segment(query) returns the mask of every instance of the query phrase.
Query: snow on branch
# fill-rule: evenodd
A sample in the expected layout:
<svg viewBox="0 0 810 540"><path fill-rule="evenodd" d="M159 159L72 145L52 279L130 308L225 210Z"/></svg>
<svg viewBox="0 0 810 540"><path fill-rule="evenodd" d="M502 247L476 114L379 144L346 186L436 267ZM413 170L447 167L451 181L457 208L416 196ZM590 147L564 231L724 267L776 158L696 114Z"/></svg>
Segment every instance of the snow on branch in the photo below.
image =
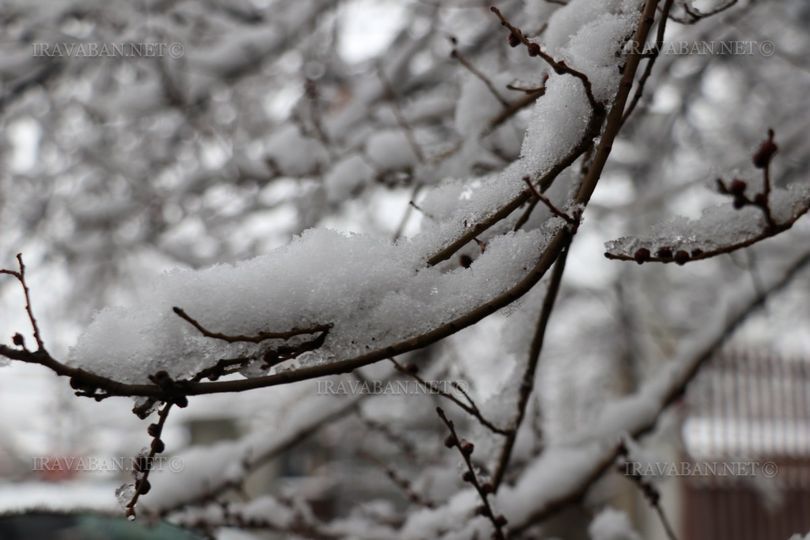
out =
<svg viewBox="0 0 810 540"><path fill-rule="evenodd" d="M529 175L544 191L560 173L591 147L604 121L589 101L588 92L605 102L622 88L614 108L623 107L640 58L632 53L623 72L619 68L626 60L618 51L639 20L638 2L626 0L606 3L573 2L551 17L555 31L548 34L545 46L557 57L565 57L591 85L586 93L580 77L571 77L568 70L549 74L545 94L534 106L533 119L524 139L521 158L504 171L475 181L471 196L460 197L457 191L437 189L428 201L452 192L454 203L416 238L392 244L385 239L310 229L287 246L269 254L234 265L221 265L198 271L175 271L157 278L135 307L103 309L83 333L62 369L64 374L89 372L98 378L87 386L106 388L106 395L165 396L159 386L147 384L155 373L166 371L174 389L188 395L207 392L242 390L345 371L423 346L471 324L521 296L545 274L565 243L565 220L553 216L539 230L507 232L488 241L486 249L468 268L443 269L436 265L535 196L522 180ZM266 336L291 329L321 328L332 325L317 348L277 365L271 373L261 359L275 350L266 340L223 340L221 336ZM553 201L554 206L571 215L573 206L588 202L620 123L614 119L600 142L599 162L591 170L586 188L579 189L578 200ZM225 358L245 358L242 373L252 381L197 382L192 379ZM178 317L177 306L185 313L206 313L204 332ZM651 21L644 20L642 37L646 37Z"/></svg>
<svg viewBox="0 0 810 540"><path fill-rule="evenodd" d="M105 155L107 146L91 149L105 173L125 177L133 187L105 202L103 193L69 203L70 218L85 239L139 216L139 201L161 200L137 245L163 242L174 208L188 224L199 206L182 201L223 191L201 207L235 245L243 243L239 230L222 224L244 224L259 211L296 205L300 219L274 236L292 240L284 247L250 238L251 248L184 257L180 248L157 249L193 266L265 253L257 258L200 269L178 269L145 278L146 288L133 292L128 304L98 311L62 362L47 351L33 309L22 256L17 257L18 269L0 270L21 286L31 334L14 333L10 345L0 345L0 357L42 366L68 379L75 394L100 401L112 396L135 397L134 412L142 418L158 413L146 429L149 445L136 455L134 478L115 492L127 515L166 520L214 532L229 527L313 538L424 538L519 537L565 507L582 502L625 451L622 440L645 435L746 317L810 263L810 253L794 260L780 276L758 275L752 293L748 278L739 282L707 326L680 342L674 358L631 394L599 407L596 420L561 436L549 435L542 423L547 413L537 386L547 329L559 295L568 253L620 130L643 96L674 8L692 22L728 9L736 0L706 13L668 0L569 0L541 3L551 16L517 18L517 3L491 10L506 30L499 34L493 17L468 48L453 41L453 61L423 64L441 30L438 6L429 17L413 16L365 75L303 54L305 80L280 86L304 91L289 115L270 126L259 120L201 170L191 163L166 176L167 188L134 192L139 177L163 178L163 166L130 167ZM270 28L246 28L239 40L214 40L179 64L159 63L159 74L100 97L92 108L104 117L122 112L170 106L208 155L205 101L231 103L230 85L265 70L277 79L276 66L257 69L259 58L319 48L319 31L344 23L335 1L304 0L281 7ZM810 186L772 186L770 164L778 150L772 130L752 158L763 179L719 179L716 188L729 202L696 220L677 220L654 228L650 238L621 238L608 245L609 259L684 263L733 251L788 230L810 207ZM318 447L351 436L355 456L374 462L403 493L409 504L373 509L363 503L327 523L303 499L345 480L324 469L284 494L233 503L253 471L322 431ZM242 391L275 386L268 409L252 408L244 415L262 424L245 436L208 446L192 446L172 456L185 467L179 471L151 466L167 449L163 438L169 412L204 394ZM436 399L453 402L453 421L439 408L440 423L425 426L410 400L402 412L363 393L340 398L314 390L314 379L332 377L376 382L387 361ZM411 189L409 206L394 235L342 233L310 226L334 222L358 194L378 195L373 183ZM473 382L468 393L457 381L430 381L419 368L435 360L444 374ZM506 53L494 66L486 62L496 37L504 37L521 55ZM447 67L470 72L455 101L445 78ZM476 343L490 323L508 325L508 338ZM447 430L434 440L396 431L403 426ZM666 524L656 491L640 478L633 478ZM595 528L628 529L621 518L608 513L595 520ZM215 206L233 188L246 200L222 213ZM462 456L455 475L447 452L435 451L448 431L445 445ZM416 234L408 226L412 208L424 217ZM433 347L440 341L493 315L492 320ZM430 350L399 361L396 357L431 346ZM536 285L550 273L544 297ZM526 93L513 101L502 88ZM429 19L427 35L414 30ZM518 323L504 312L519 309ZM72 242L65 252L83 255ZM647 44L657 20L654 45ZM69 74L77 63L64 61Z"/></svg>
<svg viewBox="0 0 810 540"><path fill-rule="evenodd" d="M773 130L769 130L768 137L753 155L752 162L755 167L762 170L763 177L760 190L753 194L750 182L736 178L729 182L717 179L718 192L731 198L731 202L704 210L700 219L677 218L653 227L651 235L646 237L624 237L607 243L605 256L610 259L629 261L633 260L640 264L648 262L676 263L682 265L692 261L706 259L738 250L779 234L787 230L810 209L810 183L794 184L784 188L775 188L771 186L770 164L778 148L775 143Z"/></svg>
<svg viewBox="0 0 810 540"><path fill-rule="evenodd" d="M652 262L685 264L693 261L706 259L741 249L790 229L794 223L810 209L810 186L794 185L787 189L777 188L771 192L770 212L774 217L774 225L769 226L760 210L750 206L738 209L729 203L706 209L699 219L677 218L652 227L651 235L645 237L624 237L607 243L605 256L610 259L636 262L640 264Z"/></svg>

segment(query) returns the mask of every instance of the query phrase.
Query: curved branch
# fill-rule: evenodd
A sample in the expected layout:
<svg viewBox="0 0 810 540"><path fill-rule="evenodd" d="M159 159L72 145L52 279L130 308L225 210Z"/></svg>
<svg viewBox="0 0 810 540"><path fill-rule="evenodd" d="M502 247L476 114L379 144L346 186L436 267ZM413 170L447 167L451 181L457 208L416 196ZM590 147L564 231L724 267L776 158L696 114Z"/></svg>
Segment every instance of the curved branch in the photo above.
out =
<svg viewBox="0 0 810 540"><path fill-rule="evenodd" d="M479 321L523 296L543 277L568 243L571 232L565 227L553 236L533 267L513 287L475 308L429 331L355 357L315 366L309 366L259 377L237 380L209 382L177 382L186 396L226 392L235 392L289 383L353 371L358 368L429 345ZM589 201L611 152L613 143L621 127L621 119L641 58L636 46L630 53L622 70L622 77L615 99L604 122L605 126L591 164L574 200L575 204L585 206ZM12 349L1 347L0 354L11 358L46 365L58 374L78 378L77 382L104 389L108 395L144 396L157 398L168 397L165 391L156 385L125 384L60 364L49 355L45 358L35 358L28 354L21 355ZM530 199L532 193L527 190L463 235L427 261L429 265L434 265L449 257L473 238L508 215ZM542 190L563 170L569 166L590 147L593 137L598 136L604 119L595 111L591 116L586 135L576 148L541 177L539 184ZM636 44L645 42L654 21L655 10L659 0L647 0L633 40Z"/></svg>

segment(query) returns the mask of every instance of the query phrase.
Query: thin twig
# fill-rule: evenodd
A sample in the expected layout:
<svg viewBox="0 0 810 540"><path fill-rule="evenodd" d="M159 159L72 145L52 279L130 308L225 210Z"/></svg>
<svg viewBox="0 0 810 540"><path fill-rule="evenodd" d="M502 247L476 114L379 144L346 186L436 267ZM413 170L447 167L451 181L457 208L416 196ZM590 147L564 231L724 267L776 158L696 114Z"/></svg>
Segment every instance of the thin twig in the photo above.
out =
<svg viewBox="0 0 810 540"><path fill-rule="evenodd" d="M528 93L524 96L514 101L507 107L490 120L483 134L490 133L513 116L525 108L533 104L538 99L545 94L545 88L542 87L532 92Z"/></svg>
<svg viewBox="0 0 810 540"><path fill-rule="evenodd" d="M564 248L555 264L543 302L530 347L528 359L521 382L516 414L507 437L502 448L493 476L493 483L496 490L500 487L509 464L513 447L520 427L524 418L527 404L534 388L536 371L543 346L546 331L560 287L570 246L570 239L569 244Z"/></svg>
<svg viewBox="0 0 810 540"><path fill-rule="evenodd" d="M30 295L30 291L28 287L25 275L25 267L21 252L16 255L18 263L19 271L0 269L0 274L5 274L10 275L16 278L20 284L23 290L25 302L25 309L32 327L33 335L37 344L37 351L44 351L45 349L37 321L34 315Z"/></svg>
<svg viewBox="0 0 810 540"><path fill-rule="evenodd" d="M660 503L661 495L657 487L632 468L626 467L630 463L629 456L629 451L623 442L619 447L618 453L619 467L620 472L640 490L645 499L655 510L669 540L678 540L674 530Z"/></svg>
<svg viewBox="0 0 810 540"><path fill-rule="evenodd" d="M451 57L458 60L466 69L483 83L494 97L499 101L504 108L509 108L511 104L504 97L500 95L492 81L483 73L474 66L455 46L456 43L454 37L451 40L454 46L451 52Z"/></svg>
<svg viewBox="0 0 810 540"><path fill-rule="evenodd" d="M478 512L489 519L494 529L493 537L500 540L505 540L506 537L503 530L507 523L505 516L501 515L496 516L487 498L495 491L491 483L481 483L471 459L474 449L474 445L468 441L459 438L453 422L449 420L441 408L437 407L436 412L451 433L445 440L445 446L457 448L463 459L467 469L463 476L464 481L472 484L483 504L478 508Z"/></svg>
<svg viewBox="0 0 810 540"><path fill-rule="evenodd" d="M673 4L673 0L666 0L662 10L662 15L659 20L656 41L646 64L645 69L640 78L637 84L635 93L630 103L625 111L621 121L623 125L634 111L643 95L646 83L651 75L653 68L662 48L669 14Z"/></svg>
<svg viewBox="0 0 810 540"><path fill-rule="evenodd" d="M392 85L385 74L384 69L378 69L377 72L384 89L386 95L391 103L395 117L419 163L425 163L425 157L421 149L416 140L412 126L407 120L402 110L396 93Z"/></svg>
<svg viewBox="0 0 810 540"><path fill-rule="evenodd" d="M518 41L514 43L523 43L527 48L530 56L538 56L544 60L557 74L567 74L578 78L582 83L588 100L594 110L598 112L604 112L604 106L594 96L591 82L585 74L567 65L563 60L557 61L550 55L544 51L540 45L528 39L521 30L510 23L497 7L493 6L490 9L499 19L502 25L509 29L512 38Z"/></svg>
<svg viewBox="0 0 810 540"><path fill-rule="evenodd" d="M403 492L411 503L431 509L435 508L435 503L416 492L410 482L399 474L396 470L380 459L368 452L360 448L359 454L366 459L381 468L389 479Z"/></svg>
<svg viewBox="0 0 810 540"><path fill-rule="evenodd" d="M688 2L684 2L682 6L688 18L676 18L672 17L676 22L687 25L692 25L703 19L719 14L731 8L737 4L737 0L729 0L727 3L706 12L702 12L690 6Z"/></svg>
<svg viewBox="0 0 810 540"><path fill-rule="evenodd" d="M516 210L534 198L533 194L527 190L523 190L517 196L500 208L469 227L454 240L428 258L426 263L430 266L434 266L449 258L478 236L512 214ZM585 134L576 146L565 156L547 170L543 172L535 182L541 192L546 190L560 174L591 148L593 139L598 136L604 118L594 113L590 120Z"/></svg>
<svg viewBox="0 0 810 540"><path fill-rule="evenodd" d="M175 314L189 323L203 335L210 338L217 339L231 343L243 342L258 343L272 339L289 339L297 336L318 333L328 333L332 326L331 324L322 325L318 325L308 328L294 328L288 331L276 332L261 332L254 336L244 335L230 335L211 331L202 326L203 325L190 316L181 308L175 306L172 309Z"/></svg>
<svg viewBox="0 0 810 540"><path fill-rule="evenodd" d="M389 358L397 370L401 373L413 378L418 382L429 389L436 394L449 400L466 412L477 419L479 423L491 431L501 435L505 436L510 432L495 425L484 417L480 410L466 393L455 383L454 387L462 393L469 402L469 404L465 403L452 394L445 391L433 382L424 379L413 369L402 365L393 358Z"/></svg>
<svg viewBox="0 0 810 540"><path fill-rule="evenodd" d="M524 176L523 180L527 185L534 197L545 205L550 210L552 214L565 220L570 225L576 225L576 220L566 213L555 206L546 196L539 192L533 184L528 176Z"/></svg>
<svg viewBox="0 0 810 540"><path fill-rule="evenodd" d="M533 211L539 201L537 198L533 198L530 202L513 227L513 231L519 230L528 220L530 218Z"/></svg>
<svg viewBox="0 0 810 540"><path fill-rule="evenodd" d="M419 209L416 205L415 201L419 194L422 188L422 184L417 184L412 191L409 202L397 227L393 236L392 241L395 242L402 236L412 213L414 209Z"/></svg>
<svg viewBox="0 0 810 540"><path fill-rule="evenodd" d="M392 429L388 425L370 418L366 415L358 408L356 412L357 417L370 429L379 432L391 443L399 448L402 453L415 461L419 459L419 455L418 448L410 441L402 435ZM355 374L360 372L356 370Z"/></svg>
<svg viewBox="0 0 810 540"><path fill-rule="evenodd" d="M141 465L136 468L139 475L135 484L135 492L126 507L126 517L131 520L136 517L135 508L138 500L141 494L146 494L150 489L148 478L151 471L155 455L164 451L164 444L160 437L173 403L165 403L164 407L159 411L158 418L158 422L149 426L149 433L153 438L149 453Z"/></svg>

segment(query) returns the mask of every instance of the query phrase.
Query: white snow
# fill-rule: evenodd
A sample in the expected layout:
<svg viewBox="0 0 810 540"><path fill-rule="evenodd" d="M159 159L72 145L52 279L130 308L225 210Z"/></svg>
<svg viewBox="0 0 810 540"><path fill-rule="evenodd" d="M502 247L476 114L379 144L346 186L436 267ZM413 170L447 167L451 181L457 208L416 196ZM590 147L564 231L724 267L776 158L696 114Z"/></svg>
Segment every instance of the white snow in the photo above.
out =
<svg viewBox="0 0 810 540"><path fill-rule="evenodd" d="M149 290L143 292L138 308L108 308L98 313L70 353L69 363L124 381L145 383L150 375L163 368L174 378L187 377L223 358L253 352L266 345L232 344L203 337L196 329L173 313L172 306L179 306L209 330L230 334L257 334L263 331L280 331L322 324L334 324L320 352L321 359L348 357L416 335L453 318L499 294L516 282L537 259L548 237L544 231L518 232L494 239L469 269L459 268L446 273L423 266L421 253L408 242L392 245L388 240L312 229L287 246L260 257L234 265L219 265L200 271L176 270L157 277Z"/></svg>
<svg viewBox="0 0 810 540"><path fill-rule="evenodd" d="M472 224L524 191L523 175L543 172L580 141L591 110L580 81L570 75L550 73L546 94L534 106L531 124L525 136L521 158L501 172L429 193L424 204L432 210L441 205L443 212L424 221L421 234L393 245L387 239L360 235L346 235L326 230L308 230L284 247L236 265L220 265L199 271L177 270L155 278L150 289L140 294L136 306L107 308L99 313L70 352L69 363L126 382L146 382L148 375L165 368L173 378L187 377L225 357L256 353L274 343L232 345L206 338L172 312L172 306L180 307L210 330L227 334L251 334L324 324L333 324L324 345L312 361L340 360L416 336L483 304L514 285L536 261L550 237L563 225L559 218L549 219L535 230L504 234L488 240L487 248L468 269L455 268L445 272L424 266L424 260ZM571 32L550 39L551 49L566 53L565 60L593 75L594 91L606 100L615 92L619 77L617 47L637 18L637 2L574 0L553 14L552 21ZM303 136L293 124L272 135L266 150L285 174L312 174L323 165L325 151L318 141ZM381 167L394 168L413 165L416 157L401 129L373 133L366 146L368 158ZM363 169L355 162L339 164L327 184L346 189L349 168ZM563 185L553 191L556 203L567 209L569 189ZM587 35L596 36L603 49L596 50L583 45Z"/></svg>
<svg viewBox="0 0 810 540"><path fill-rule="evenodd" d="M763 212L759 208L748 206L736 210L731 203L726 203L705 209L699 218L694 220L683 217L678 217L653 226L649 234L643 237L627 236L605 243L607 252L614 255L633 256L638 249L647 248L654 256L657 249L663 246L669 247L673 253L679 250L691 252L697 249L708 252L752 239L762 234L766 224ZM810 185L793 184L787 188L773 188L770 197L770 207L774 221L779 224L794 220L810 209Z"/></svg>
<svg viewBox="0 0 810 540"><path fill-rule="evenodd" d="M621 511L613 508L607 507L600 512L592 521L588 529L591 540L640 540L641 537L633 530L626 512Z"/></svg>

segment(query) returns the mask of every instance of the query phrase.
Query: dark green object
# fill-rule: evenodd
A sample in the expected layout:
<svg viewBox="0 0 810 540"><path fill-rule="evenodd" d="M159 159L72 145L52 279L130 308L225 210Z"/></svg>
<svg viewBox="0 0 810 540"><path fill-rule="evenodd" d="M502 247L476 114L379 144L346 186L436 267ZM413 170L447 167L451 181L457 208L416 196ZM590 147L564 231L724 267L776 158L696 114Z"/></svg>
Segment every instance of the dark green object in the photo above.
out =
<svg viewBox="0 0 810 540"><path fill-rule="evenodd" d="M0 540L29 540L33 539L62 540L204 540L205 537L184 529L162 522L151 526L129 521L122 517L115 517L89 513L62 513L47 511L33 511L20 514L9 514L0 516Z"/></svg>

